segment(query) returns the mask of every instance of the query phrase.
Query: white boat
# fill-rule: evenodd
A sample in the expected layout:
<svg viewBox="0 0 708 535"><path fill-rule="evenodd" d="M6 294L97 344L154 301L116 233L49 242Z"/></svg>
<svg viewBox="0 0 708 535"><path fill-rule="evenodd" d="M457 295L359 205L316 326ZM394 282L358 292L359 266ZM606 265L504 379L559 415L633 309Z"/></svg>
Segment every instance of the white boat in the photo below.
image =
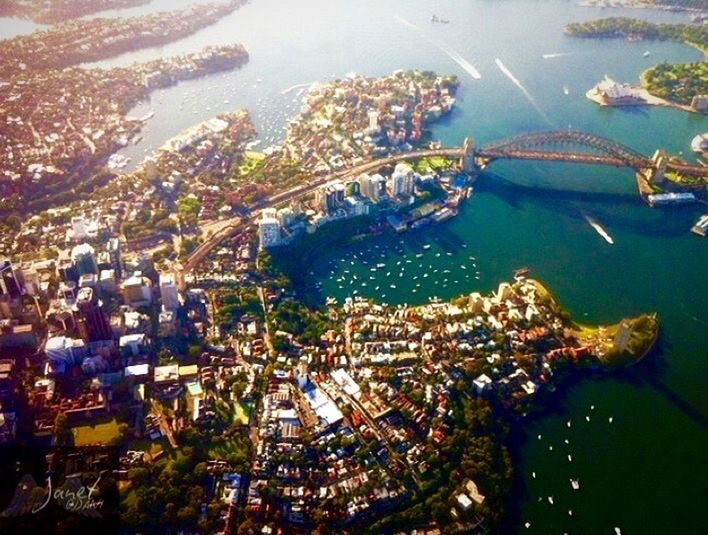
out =
<svg viewBox="0 0 708 535"><path fill-rule="evenodd" d="M565 86L564 84L563 89L563 91L565 95L569 95L569 89L566 84Z"/></svg>
<svg viewBox="0 0 708 535"><path fill-rule="evenodd" d="M650 56L650 52L649 51L645 51L643 54L643 57L648 57Z"/></svg>
<svg viewBox="0 0 708 535"><path fill-rule="evenodd" d="M549 503L552 504L554 504L554 501L552 496L548 496L547 498Z"/></svg>
<svg viewBox="0 0 708 535"><path fill-rule="evenodd" d="M573 490L580 490L580 480L576 479L571 479L570 482L570 486L573 487Z"/></svg>
<svg viewBox="0 0 708 535"><path fill-rule="evenodd" d="M572 462L572 457L569 453L567 456L569 462Z"/></svg>
<svg viewBox="0 0 708 535"><path fill-rule="evenodd" d="M427 250L431 248L431 245L429 244L425 244L423 247L424 250Z"/></svg>
<svg viewBox="0 0 708 535"><path fill-rule="evenodd" d="M584 214L585 219L590 225L606 242L610 244L614 244L614 240L600 224L587 214Z"/></svg>
<svg viewBox="0 0 708 535"><path fill-rule="evenodd" d="M609 421L610 425L613 421L613 417L611 415L608 419L608 423Z"/></svg>

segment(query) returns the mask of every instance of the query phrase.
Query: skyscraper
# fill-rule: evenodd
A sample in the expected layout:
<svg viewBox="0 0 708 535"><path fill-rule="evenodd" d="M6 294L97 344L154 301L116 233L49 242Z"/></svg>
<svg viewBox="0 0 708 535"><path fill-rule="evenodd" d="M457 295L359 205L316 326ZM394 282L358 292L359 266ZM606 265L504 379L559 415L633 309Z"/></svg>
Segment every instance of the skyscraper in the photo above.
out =
<svg viewBox="0 0 708 535"><path fill-rule="evenodd" d="M7 295L13 298L17 298L21 296L22 292L22 285L14 268L10 260L4 259L0 261L0 295Z"/></svg>
<svg viewBox="0 0 708 535"><path fill-rule="evenodd" d="M77 297L76 304L76 308L78 312L78 323L80 335L84 340L89 342L107 340L112 339L112 331L108 319L103 310L101 303L91 287L80 288Z"/></svg>
<svg viewBox="0 0 708 535"><path fill-rule="evenodd" d="M71 258L78 272L79 276L89 273L98 274L98 269L95 252L94 248L90 245L85 243L73 247L71 254Z"/></svg>
<svg viewBox="0 0 708 535"><path fill-rule="evenodd" d="M262 217L258 224L258 230L260 245L261 249L279 245L281 240L280 223L276 216L276 211L273 209L264 209L262 212Z"/></svg>
<svg viewBox="0 0 708 535"><path fill-rule="evenodd" d="M178 295L178 290L174 274L170 273L160 274L159 283L162 305L165 310L172 311L176 311L180 305Z"/></svg>

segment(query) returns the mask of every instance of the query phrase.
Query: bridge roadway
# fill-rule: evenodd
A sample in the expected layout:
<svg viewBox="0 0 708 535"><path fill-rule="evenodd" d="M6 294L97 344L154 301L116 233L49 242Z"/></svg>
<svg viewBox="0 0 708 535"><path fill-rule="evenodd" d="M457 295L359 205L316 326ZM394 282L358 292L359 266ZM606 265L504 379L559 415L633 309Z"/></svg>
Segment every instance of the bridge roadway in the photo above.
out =
<svg viewBox="0 0 708 535"><path fill-rule="evenodd" d="M236 235L238 231L255 222L259 211L290 201L308 194L331 181L351 178L406 159L416 159L428 157L443 157L462 158L465 152L461 146L452 148L430 149L397 154L384 158L371 160L357 165L310 181L283 192L271 196L254 205L247 216L241 218L237 217L224 221L222 227L193 251L184 263L183 270L190 271L194 269L219 242ZM650 159L644 159L640 161L636 158L630 161L615 154L599 154L523 149L516 149L510 146L502 147L480 148L474 151L475 157L490 163L496 160L504 159L568 162L636 168L653 165ZM685 164L668 163L667 170L704 177L708 177L708 167Z"/></svg>
<svg viewBox="0 0 708 535"><path fill-rule="evenodd" d="M602 155L577 153L537 151L527 150L522 151L512 150L501 151L481 149L474 154L483 159L487 159L491 161L503 159L546 161L582 163L600 165L605 165L619 167L627 167L627 162L621 158Z"/></svg>

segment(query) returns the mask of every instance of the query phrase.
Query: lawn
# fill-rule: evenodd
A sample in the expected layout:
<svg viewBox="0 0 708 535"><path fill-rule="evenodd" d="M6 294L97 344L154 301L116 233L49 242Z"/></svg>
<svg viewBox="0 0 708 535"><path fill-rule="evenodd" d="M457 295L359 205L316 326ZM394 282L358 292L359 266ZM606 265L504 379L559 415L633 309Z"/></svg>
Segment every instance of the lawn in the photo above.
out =
<svg viewBox="0 0 708 535"><path fill-rule="evenodd" d="M240 176L247 176L254 172L259 165L265 160L266 156L262 153L251 151L245 151L244 158L242 163L239 167L239 172Z"/></svg>
<svg viewBox="0 0 708 535"><path fill-rule="evenodd" d="M121 435L118 426L118 422L113 418L104 422L93 425L88 425L71 428L74 438L74 446L83 446L99 444L107 444Z"/></svg>
<svg viewBox="0 0 708 535"><path fill-rule="evenodd" d="M248 425L251 407L241 402L237 402L233 404L235 409L234 414L234 423L242 425Z"/></svg>
<svg viewBox="0 0 708 535"><path fill-rule="evenodd" d="M171 452L171 448L168 440L165 436L153 441L148 439L144 439L134 440L129 443L128 449L144 451L152 458L157 457L162 451Z"/></svg>

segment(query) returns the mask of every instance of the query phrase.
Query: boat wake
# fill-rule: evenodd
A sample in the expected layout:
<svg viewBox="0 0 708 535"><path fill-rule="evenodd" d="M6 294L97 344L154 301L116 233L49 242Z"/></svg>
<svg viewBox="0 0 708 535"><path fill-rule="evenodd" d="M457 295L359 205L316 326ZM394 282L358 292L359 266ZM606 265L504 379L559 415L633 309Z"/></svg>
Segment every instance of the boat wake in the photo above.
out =
<svg viewBox="0 0 708 535"><path fill-rule="evenodd" d="M281 90L281 95L286 95L291 92L297 89L303 89L311 86L316 82L309 82L307 83L297 84L287 88L282 91Z"/></svg>
<svg viewBox="0 0 708 535"><path fill-rule="evenodd" d="M543 111L534 98L526 88L513 74L504 64L499 58L495 58L495 62L504 75L508 77L522 92L527 99L547 124L553 126L547 114Z"/></svg>
<svg viewBox="0 0 708 535"><path fill-rule="evenodd" d="M614 244L614 240L600 224L590 216L586 214L583 214L585 219L596 232L611 245Z"/></svg>
<svg viewBox="0 0 708 535"><path fill-rule="evenodd" d="M415 31L421 35L421 37L443 52L474 79L477 80L481 79L481 74L472 64L446 43L435 40L425 35L419 27L409 21L398 15L394 15L396 20L403 25Z"/></svg>
<svg viewBox="0 0 708 535"><path fill-rule="evenodd" d="M551 59L568 56L571 54L569 53L547 53L549 54L544 54L542 55L543 59Z"/></svg>

